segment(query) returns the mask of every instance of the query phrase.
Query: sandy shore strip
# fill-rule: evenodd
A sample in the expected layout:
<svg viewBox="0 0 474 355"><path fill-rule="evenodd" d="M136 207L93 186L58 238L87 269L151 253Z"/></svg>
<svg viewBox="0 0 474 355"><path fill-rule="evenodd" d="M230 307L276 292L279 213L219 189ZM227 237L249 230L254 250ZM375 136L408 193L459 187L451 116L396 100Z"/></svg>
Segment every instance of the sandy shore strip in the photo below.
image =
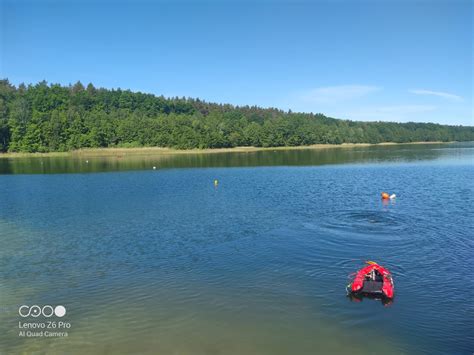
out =
<svg viewBox="0 0 474 355"><path fill-rule="evenodd" d="M288 150L323 149L346 148L371 147L382 146L410 145L431 144L448 144L454 142L441 142L420 142L398 143L388 142L375 144L365 143L322 144L304 146L264 147L256 147L250 146L227 148L201 149L189 149L185 150L160 147L121 148L117 147L107 148L88 148L65 152L30 153L20 152L16 152L0 153L0 158L20 158L43 157L96 157L119 156L135 156L144 155L148 156L159 155L194 154L234 153L239 153L263 151Z"/></svg>

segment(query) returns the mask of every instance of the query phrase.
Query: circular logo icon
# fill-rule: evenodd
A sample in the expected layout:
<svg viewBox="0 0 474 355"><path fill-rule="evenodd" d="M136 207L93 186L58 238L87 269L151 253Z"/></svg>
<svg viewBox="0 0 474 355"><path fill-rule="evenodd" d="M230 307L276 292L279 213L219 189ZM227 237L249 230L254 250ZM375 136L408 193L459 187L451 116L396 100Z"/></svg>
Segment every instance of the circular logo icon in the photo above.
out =
<svg viewBox="0 0 474 355"><path fill-rule="evenodd" d="M22 317L28 317L30 313L29 311L29 307L26 305L22 305L21 307L20 305L19 311L19 315Z"/></svg>
<svg viewBox="0 0 474 355"><path fill-rule="evenodd" d="M54 310L54 314L58 317L62 317L66 314L66 310L64 306L60 305L56 306Z"/></svg>
<svg viewBox="0 0 474 355"><path fill-rule="evenodd" d="M38 317L41 315L47 318L51 317L54 315L58 317L63 317L66 313L66 308L61 305L54 307L50 305L45 305L41 308L40 306L36 305L31 306L23 305L19 307L18 313L22 317Z"/></svg>
<svg viewBox="0 0 474 355"><path fill-rule="evenodd" d="M54 311L53 307L49 305L44 305L42 309L42 313L44 317L51 317L54 313Z"/></svg>
<svg viewBox="0 0 474 355"><path fill-rule="evenodd" d="M33 317L37 317L41 315L41 309L38 305L34 305L30 307L30 315Z"/></svg>

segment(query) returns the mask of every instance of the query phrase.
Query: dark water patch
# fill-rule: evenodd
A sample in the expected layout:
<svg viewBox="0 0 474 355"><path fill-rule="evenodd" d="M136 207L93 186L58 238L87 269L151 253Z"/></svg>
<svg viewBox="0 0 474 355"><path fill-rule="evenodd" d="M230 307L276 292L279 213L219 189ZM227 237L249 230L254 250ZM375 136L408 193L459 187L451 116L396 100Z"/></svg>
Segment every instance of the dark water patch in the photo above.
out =
<svg viewBox="0 0 474 355"><path fill-rule="evenodd" d="M199 168L277 166L313 166L352 163L390 163L423 162L441 160L453 162L455 160L465 161L469 156L472 143L395 145L389 145L348 148L269 150L260 151L238 152L204 153L144 155L125 155L121 152L111 156L99 156L83 157L79 156L63 157L44 157L0 158L0 174L30 174L85 173L119 171L144 170L178 168Z"/></svg>

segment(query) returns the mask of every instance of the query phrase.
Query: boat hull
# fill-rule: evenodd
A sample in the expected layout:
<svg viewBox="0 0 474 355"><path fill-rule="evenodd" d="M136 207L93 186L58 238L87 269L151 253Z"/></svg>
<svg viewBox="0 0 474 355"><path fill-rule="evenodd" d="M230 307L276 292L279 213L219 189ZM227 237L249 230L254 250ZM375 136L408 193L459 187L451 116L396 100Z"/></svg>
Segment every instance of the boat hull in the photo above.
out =
<svg viewBox="0 0 474 355"><path fill-rule="evenodd" d="M394 287L393 280L389 271L385 268L377 264L371 264L361 269L357 272L353 281L349 286L349 292L356 294L383 295L391 300L394 296ZM366 280L366 275L370 274L373 271L377 271L381 276L381 281Z"/></svg>

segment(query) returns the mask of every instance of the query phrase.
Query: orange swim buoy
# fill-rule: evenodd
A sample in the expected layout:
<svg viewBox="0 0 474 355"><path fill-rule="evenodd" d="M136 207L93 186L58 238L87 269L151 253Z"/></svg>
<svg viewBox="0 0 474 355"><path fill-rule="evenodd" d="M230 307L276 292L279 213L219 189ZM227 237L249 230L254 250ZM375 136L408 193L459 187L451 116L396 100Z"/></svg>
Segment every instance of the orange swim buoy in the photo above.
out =
<svg viewBox="0 0 474 355"><path fill-rule="evenodd" d="M390 197L388 193L384 192L383 193L382 191L381 196L383 200L387 200L391 198Z"/></svg>

